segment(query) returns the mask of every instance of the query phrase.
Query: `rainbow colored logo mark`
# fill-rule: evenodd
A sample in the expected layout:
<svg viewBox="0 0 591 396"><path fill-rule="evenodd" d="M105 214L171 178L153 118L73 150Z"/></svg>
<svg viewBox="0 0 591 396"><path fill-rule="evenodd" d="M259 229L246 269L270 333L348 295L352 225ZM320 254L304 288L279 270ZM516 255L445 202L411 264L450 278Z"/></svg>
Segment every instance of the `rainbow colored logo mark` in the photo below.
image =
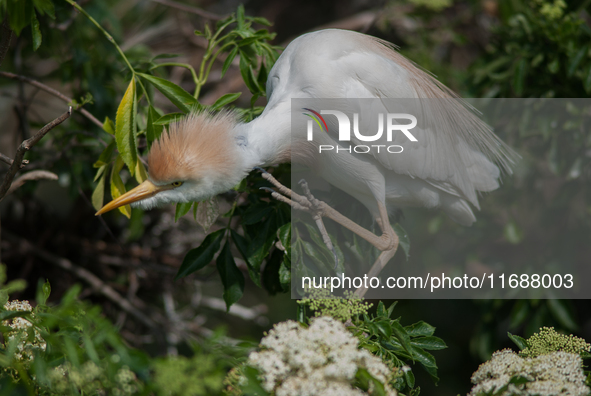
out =
<svg viewBox="0 0 591 396"><path fill-rule="evenodd" d="M317 123L321 130L325 129L323 130L328 133L328 128L326 123L323 117L317 112L311 109L307 108L303 108L303 110L306 110L314 114L302 113L305 115L311 118ZM324 125L324 129L323 127L322 125Z"/></svg>

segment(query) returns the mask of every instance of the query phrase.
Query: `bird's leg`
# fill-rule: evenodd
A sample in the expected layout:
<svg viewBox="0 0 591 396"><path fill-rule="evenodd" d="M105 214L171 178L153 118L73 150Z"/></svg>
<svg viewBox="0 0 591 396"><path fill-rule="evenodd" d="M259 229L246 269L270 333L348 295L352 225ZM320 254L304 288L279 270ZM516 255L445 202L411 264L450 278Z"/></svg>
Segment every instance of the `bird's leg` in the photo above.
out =
<svg viewBox="0 0 591 396"><path fill-rule="evenodd" d="M335 261L334 269L336 269L338 265L338 256L326 229L324 223L320 214L318 210L315 210L312 215L313 218L322 236L324 242L327 247L333 254ZM316 209L321 202L313 196L310 190L306 181L303 178L299 183L304 191L307 198L312 205Z"/></svg>
<svg viewBox="0 0 591 396"><path fill-rule="evenodd" d="M271 175L262 168L257 167L254 169L261 171L264 179L265 179L272 183L279 191L279 193L272 189L263 186L262 189L271 192L272 197L291 206L293 209L310 212L322 236L323 241L327 247L333 254L335 262L334 269L336 269L338 265L338 256L326 229L320 212L316 209L321 201L314 198L310 191L306 182L302 179L300 182L307 198L295 193L290 189L284 186L280 183Z"/></svg>
<svg viewBox="0 0 591 396"><path fill-rule="evenodd" d="M384 203L378 202L380 218L376 220L382 231L382 235L378 236L354 222L325 203L314 198L310 199L294 192L280 183L269 173L260 168L255 169L262 171L262 177L276 187L279 192L269 189L272 193L272 197L288 204L295 209L307 211L315 214L320 217L327 217L353 232L371 244L382 252L396 250L398 243L398 238L394 231L391 227ZM377 261L372 268L379 268L378 273L379 273L387 261L380 266Z"/></svg>

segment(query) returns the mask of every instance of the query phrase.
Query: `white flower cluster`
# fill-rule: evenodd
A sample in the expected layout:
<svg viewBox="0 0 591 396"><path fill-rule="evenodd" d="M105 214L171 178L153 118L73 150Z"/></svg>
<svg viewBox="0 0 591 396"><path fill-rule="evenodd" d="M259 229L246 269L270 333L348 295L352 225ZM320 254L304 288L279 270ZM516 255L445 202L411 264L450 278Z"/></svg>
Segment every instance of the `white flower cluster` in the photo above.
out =
<svg viewBox="0 0 591 396"><path fill-rule="evenodd" d="M34 358L34 354L35 350L45 351L47 346L45 341L36 329L34 330L35 336L33 341L28 341L28 328L34 325L26 319L20 317L16 317L10 320L4 320L2 324L11 328L11 330L7 335L6 347L13 342L16 342L16 347L15 358L20 361L27 362L31 362ZM32 313L33 309L29 302L25 300L22 301L16 300L5 303L4 308L9 311L28 311Z"/></svg>
<svg viewBox="0 0 591 396"><path fill-rule="evenodd" d="M51 388L52 394L70 394L73 388L79 391L83 394L96 395L129 396L135 394L140 391L139 383L134 373L126 365L119 369L115 375L115 383L111 382L107 377L105 370L91 361L87 361L77 369L68 362L56 367L50 371L48 377L52 385Z"/></svg>
<svg viewBox="0 0 591 396"><path fill-rule="evenodd" d="M508 348L500 351L495 352L490 360L482 364L472 376L472 381L475 385L468 396L475 396L506 388L499 396L528 396L532 395L545 396L565 395L574 396L587 396L591 390L585 385L585 377L582 367L582 360L579 355L560 351L547 354L532 358L523 358ZM527 382L515 384L510 382L511 379L520 377L527 380Z"/></svg>
<svg viewBox="0 0 591 396"><path fill-rule="evenodd" d="M363 349L358 349L358 341L346 328L342 323L330 317L314 318L309 328L305 328L295 321L288 321L277 324L261 341L262 352L252 352L246 364L257 369L261 375L264 389L277 396L360 396L368 394L351 385L359 368L363 368L384 385L388 396L396 396L397 392L388 385L393 373L380 359Z"/></svg>

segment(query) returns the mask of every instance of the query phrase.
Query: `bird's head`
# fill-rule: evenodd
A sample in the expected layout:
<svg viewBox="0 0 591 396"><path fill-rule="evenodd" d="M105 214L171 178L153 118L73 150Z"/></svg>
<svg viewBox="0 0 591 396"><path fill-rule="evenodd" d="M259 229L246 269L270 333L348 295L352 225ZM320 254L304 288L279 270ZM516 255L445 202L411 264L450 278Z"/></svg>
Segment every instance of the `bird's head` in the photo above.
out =
<svg viewBox="0 0 591 396"><path fill-rule="evenodd" d="M95 214L98 215L127 204L147 209L169 203L184 203L203 200L228 190L237 184L245 177L247 172L242 163L242 157L235 132L236 121L229 113L212 116L203 113L190 115L181 121L171 125L152 146L147 158L149 175L148 179L133 189L107 204Z"/></svg>

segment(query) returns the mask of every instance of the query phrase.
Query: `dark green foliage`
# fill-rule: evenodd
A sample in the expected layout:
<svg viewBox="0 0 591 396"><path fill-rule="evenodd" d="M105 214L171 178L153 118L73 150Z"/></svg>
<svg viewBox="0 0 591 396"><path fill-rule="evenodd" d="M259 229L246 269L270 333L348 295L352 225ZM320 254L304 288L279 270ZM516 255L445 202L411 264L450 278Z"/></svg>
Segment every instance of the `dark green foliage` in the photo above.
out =
<svg viewBox="0 0 591 396"><path fill-rule="evenodd" d="M473 67L474 85L478 94L487 97L585 97L591 93L591 31L580 15L582 11L575 3L569 4L561 0L533 0L523 1L502 2L501 11L502 24L496 28L493 43L487 50L486 55L479 59Z"/></svg>
<svg viewBox="0 0 591 396"><path fill-rule="evenodd" d="M102 313L100 307L78 300L79 286L75 286L66 293L59 304L51 306L46 304L51 289L48 283L39 282L36 305L32 311L10 311L0 304L1 327L4 343L0 345L0 395L77 395L81 394L158 395L222 395L223 380L228 369L244 356L246 350L239 346L228 347L223 344L224 333L217 332L209 341L207 347L193 346L190 356L175 356L153 359L143 352L129 347L120 336L119 331ZM5 285L3 276L0 288L3 295L22 289L23 284L15 281ZM30 323L24 330L15 330L11 321L25 319ZM32 350L31 354L23 352L19 354L16 345L24 345L22 351ZM0 275L4 274L5 269L2 265ZM39 344L45 344L45 348L39 348Z"/></svg>
<svg viewBox="0 0 591 396"><path fill-rule="evenodd" d="M410 365L419 364L429 375L436 384L439 380L437 373L438 368L434 357L427 351L444 349L448 347L443 340L433 335L436 328L423 321L418 322L408 326L402 326L400 318L392 319L392 314L397 303L396 302L386 309L383 302L379 302L375 313L365 313L369 307L359 299L350 298L330 297L329 291L315 291L312 297L319 293L326 299L306 299L302 300L300 312L304 313L304 307L308 306L317 316L328 315L345 322L349 329L359 340L359 346L366 349L383 360L388 365L392 368L398 368L400 375L393 380L392 386L405 395L419 395L420 389L415 383L415 378ZM362 373L358 373L360 384L367 380ZM308 318L303 314L302 321L306 322Z"/></svg>

